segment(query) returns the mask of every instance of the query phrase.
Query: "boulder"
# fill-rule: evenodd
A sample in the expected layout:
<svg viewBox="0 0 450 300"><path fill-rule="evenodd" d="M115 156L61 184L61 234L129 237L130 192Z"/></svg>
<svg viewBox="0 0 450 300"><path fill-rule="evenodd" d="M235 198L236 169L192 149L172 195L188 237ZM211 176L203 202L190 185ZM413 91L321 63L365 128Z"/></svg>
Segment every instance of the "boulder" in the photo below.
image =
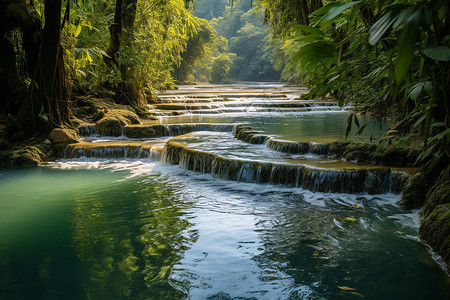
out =
<svg viewBox="0 0 450 300"><path fill-rule="evenodd" d="M45 160L46 156L41 150L34 146L26 146L26 147L0 151L0 166L9 167L15 166L28 167L32 167L39 166Z"/></svg>
<svg viewBox="0 0 450 300"><path fill-rule="evenodd" d="M130 138L151 138L156 137L158 136L156 131L154 130L152 126L129 126L125 127L125 135Z"/></svg>
<svg viewBox="0 0 450 300"><path fill-rule="evenodd" d="M75 143L80 141L80 139L76 131L71 129L63 128L56 128L54 129L53 129L48 138L53 144L66 144Z"/></svg>
<svg viewBox="0 0 450 300"><path fill-rule="evenodd" d="M447 178L446 180L441 180L430 189L423 209L421 213L422 217L421 225L419 231L420 238L431 247L438 254L442 257L447 266L447 271L450 271L450 192L450 182Z"/></svg>
<svg viewBox="0 0 450 300"><path fill-rule="evenodd" d="M123 109L112 109L108 110L105 110L103 117L96 122L97 130L99 134L106 136L121 136L123 132L122 131L122 127L127 125L134 124L140 124L140 120L138 116L133 112Z"/></svg>

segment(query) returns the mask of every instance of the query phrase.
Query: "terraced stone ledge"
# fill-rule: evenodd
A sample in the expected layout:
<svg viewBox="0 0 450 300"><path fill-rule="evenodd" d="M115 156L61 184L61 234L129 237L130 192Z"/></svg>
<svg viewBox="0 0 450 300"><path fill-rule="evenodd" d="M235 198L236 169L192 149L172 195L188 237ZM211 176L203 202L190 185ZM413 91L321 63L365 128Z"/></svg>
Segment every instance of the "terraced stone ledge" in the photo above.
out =
<svg viewBox="0 0 450 300"><path fill-rule="evenodd" d="M150 125L130 125L122 127L122 133L114 136L122 136L126 138L139 139L156 138L166 136L174 136L188 133L198 131L230 132L232 131L235 125L231 124L206 124L199 123L195 124L176 124L162 125L158 124ZM80 127L78 130L81 136L89 136L100 135L96 128L95 124L89 124Z"/></svg>
<svg viewBox="0 0 450 300"><path fill-rule="evenodd" d="M178 165L192 171L210 174L219 178L244 182L267 184L281 184L319 192L348 193L362 193L377 194L389 192L400 193L409 176L407 172L393 170L385 167L369 169L356 167L352 170L326 169L318 169L299 164L289 164L233 159L224 157L208 152L191 149L186 144L169 140L166 144L161 155L161 161L167 163Z"/></svg>
<svg viewBox="0 0 450 300"><path fill-rule="evenodd" d="M265 144L272 149L281 152L295 154L304 154L309 153L321 155L333 156L351 161L366 162L387 166L412 167L416 161L419 151L407 149L391 147L386 149L380 150L373 144L349 142L348 141L327 143L301 142L288 141L277 139L271 136L267 135L260 131L256 131L246 125L237 125L234 131L235 137L245 142L256 144Z"/></svg>

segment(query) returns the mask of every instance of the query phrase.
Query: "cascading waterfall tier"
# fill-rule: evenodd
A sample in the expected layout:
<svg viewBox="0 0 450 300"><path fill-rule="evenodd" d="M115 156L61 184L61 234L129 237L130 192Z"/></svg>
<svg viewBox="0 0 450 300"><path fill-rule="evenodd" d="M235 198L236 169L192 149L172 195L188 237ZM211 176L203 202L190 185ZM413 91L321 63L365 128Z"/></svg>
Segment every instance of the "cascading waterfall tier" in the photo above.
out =
<svg viewBox="0 0 450 300"><path fill-rule="evenodd" d="M89 143L83 142L81 143L71 144L65 147L64 158L69 159L85 157L92 158L109 158L138 159L148 159L154 161L159 161L164 144L160 143L145 144L136 142L115 142Z"/></svg>
<svg viewBox="0 0 450 300"><path fill-rule="evenodd" d="M252 128L243 124L235 126L233 131L236 138L242 141L253 144L265 144L269 148L276 151L293 154L304 154L308 153L318 155L333 156L353 161L366 162L389 166L412 167L414 164L419 154L419 151L409 149L405 149L393 147L389 147L385 149L379 150L375 144L347 142L318 143L310 142L301 142L281 140L258 131L253 130Z"/></svg>
<svg viewBox="0 0 450 300"><path fill-rule="evenodd" d="M297 164L288 164L243 160L226 158L212 153L191 149L182 143L170 141L164 147L161 157L162 162L178 165L195 172L208 173L219 178L244 182L268 184L280 184L320 192L347 193L364 193L375 194L391 192L396 193L400 192L409 175L407 172L380 167L371 169L338 170L330 169L317 169Z"/></svg>
<svg viewBox="0 0 450 300"><path fill-rule="evenodd" d="M165 136L174 136L184 134L191 132L200 131L227 132L231 132L235 125L231 124L176 124L162 125L157 124L153 125L128 125L123 128L123 136L127 138L141 139L162 137ZM95 124L89 124L87 125L80 126L78 130L80 135L86 137L92 137L100 135L96 129Z"/></svg>

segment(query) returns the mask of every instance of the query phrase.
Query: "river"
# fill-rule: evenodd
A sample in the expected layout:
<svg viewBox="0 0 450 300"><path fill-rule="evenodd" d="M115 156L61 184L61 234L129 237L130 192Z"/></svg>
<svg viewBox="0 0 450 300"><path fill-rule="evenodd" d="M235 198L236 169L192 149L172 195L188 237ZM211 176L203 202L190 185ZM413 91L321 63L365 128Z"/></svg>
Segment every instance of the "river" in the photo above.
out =
<svg viewBox="0 0 450 300"><path fill-rule="evenodd" d="M0 169L0 299L360 299L448 299L450 295L450 280L418 239L419 216L416 210L405 210L396 204L400 197L392 188L368 189L369 184L388 185L393 173L405 170L385 170L373 165L348 162L311 153L297 154L280 153L262 144L254 145L237 140L223 125L218 131L204 130L171 137L131 140L124 137L86 136L84 145L66 150L66 157L36 169ZM228 124L245 123L278 139L318 142L343 139L348 111L331 105L314 105L320 109L301 110L300 101L295 99L302 89L273 84L202 87L184 87L178 91L162 93L165 103L207 103L206 106L171 112L170 107L150 107L162 116L149 124ZM375 138L387 125L360 118L370 124L372 132L356 139ZM219 171L197 160L212 156L212 163L225 162L228 167ZM295 182L285 179L295 173L281 175L283 168L294 168L302 174ZM175 162L168 143L185 151ZM325 178L337 178L346 182L337 185ZM254 165L270 168L270 175L264 176L261 168ZM382 173L387 176L380 181L372 179ZM285 111L287 101L296 109ZM232 176L231 165L240 167ZM272 111L259 111L268 106Z"/></svg>

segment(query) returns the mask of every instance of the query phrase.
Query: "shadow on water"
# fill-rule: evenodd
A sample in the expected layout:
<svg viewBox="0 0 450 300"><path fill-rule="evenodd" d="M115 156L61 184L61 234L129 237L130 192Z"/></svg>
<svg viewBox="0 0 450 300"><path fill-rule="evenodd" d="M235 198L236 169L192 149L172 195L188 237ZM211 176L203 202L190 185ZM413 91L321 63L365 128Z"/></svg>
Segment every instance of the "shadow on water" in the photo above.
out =
<svg viewBox="0 0 450 300"><path fill-rule="evenodd" d="M187 232L190 225L188 214L184 211L190 204L164 186L164 180L135 178L123 180L123 174L92 170L65 171L45 169L37 170L7 170L8 178L0 177L0 185L6 196L0 205L11 212L15 209L22 209L17 214L20 220L5 220L0 223L3 234L1 245L0 299L175 299L186 297L183 293L171 287L168 281L171 268L197 238L195 231ZM18 198L22 198L22 208L12 203ZM33 188L19 191L22 184ZM54 187L54 192L47 192L49 185ZM43 191L41 197L37 197L39 190ZM16 229L7 229L21 223ZM34 207L27 211L30 204Z"/></svg>

